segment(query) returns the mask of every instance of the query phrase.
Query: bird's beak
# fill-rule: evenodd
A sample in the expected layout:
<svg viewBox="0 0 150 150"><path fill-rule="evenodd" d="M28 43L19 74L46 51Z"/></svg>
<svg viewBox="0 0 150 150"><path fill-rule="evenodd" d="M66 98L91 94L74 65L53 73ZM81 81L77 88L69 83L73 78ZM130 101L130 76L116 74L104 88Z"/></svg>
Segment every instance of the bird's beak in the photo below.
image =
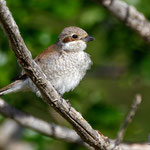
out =
<svg viewBox="0 0 150 150"><path fill-rule="evenodd" d="M93 41L95 39L93 37L89 36L88 36L84 38L81 39L86 42Z"/></svg>

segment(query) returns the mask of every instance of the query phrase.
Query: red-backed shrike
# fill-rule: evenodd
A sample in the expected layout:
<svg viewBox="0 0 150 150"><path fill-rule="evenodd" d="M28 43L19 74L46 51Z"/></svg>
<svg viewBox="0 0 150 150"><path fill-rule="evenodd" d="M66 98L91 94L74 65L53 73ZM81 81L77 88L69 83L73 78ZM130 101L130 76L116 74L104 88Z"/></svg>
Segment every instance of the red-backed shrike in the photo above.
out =
<svg viewBox="0 0 150 150"><path fill-rule="evenodd" d="M61 95L68 91L72 90L78 85L80 81L84 76L86 72L90 67L92 63L89 55L85 52L83 51L86 49L87 43L88 41L92 41L93 37L88 36L87 32L80 28L78 27L72 26L63 29L58 38L58 43L54 44L49 47L35 58L36 63L40 66L42 70L45 74L47 78L54 87L58 92ZM0 90L0 95L2 95L14 92L30 90L35 92L40 95L37 88L33 83L29 77L24 73L20 78L7 86L1 89Z"/></svg>

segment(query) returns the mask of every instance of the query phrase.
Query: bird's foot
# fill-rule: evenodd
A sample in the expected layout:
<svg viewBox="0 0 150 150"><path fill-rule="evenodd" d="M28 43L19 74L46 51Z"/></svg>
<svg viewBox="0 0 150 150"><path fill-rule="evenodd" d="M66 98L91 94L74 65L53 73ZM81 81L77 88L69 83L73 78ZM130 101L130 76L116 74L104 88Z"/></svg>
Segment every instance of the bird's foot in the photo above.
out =
<svg viewBox="0 0 150 150"><path fill-rule="evenodd" d="M66 101L69 106L69 113L71 109L71 104L68 99L66 100L64 100L60 95L60 98L61 104L65 101Z"/></svg>
<svg viewBox="0 0 150 150"><path fill-rule="evenodd" d="M69 100L67 99L66 101L69 106L69 113L71 109L71 104Z"/></svg>

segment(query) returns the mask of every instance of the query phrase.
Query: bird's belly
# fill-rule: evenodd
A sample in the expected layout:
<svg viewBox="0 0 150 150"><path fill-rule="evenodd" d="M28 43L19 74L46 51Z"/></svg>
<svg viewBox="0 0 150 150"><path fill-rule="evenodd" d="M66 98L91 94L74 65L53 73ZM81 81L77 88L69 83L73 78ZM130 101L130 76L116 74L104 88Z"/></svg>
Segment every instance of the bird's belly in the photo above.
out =
<svg viewBox="0 0 150 150"><path fill-rule="evenodd" d="M89 55L84 52L77 52L75 53L65 53L65 54L60 56L56 61L52 61L51 59L51 63L53 63L53 65L49 65L49 69L48 66L44 71L49 80L55 88L60 94L64 94L64 93L74 89L79 83L80 81L84 76L86 72L89 68L91 64L91 61Z"/></svg>
<svg viewBox="0 0 150 150"><path fill-rule="evenodd" d="M83 77L83 75L82 75L77 71L75 72L71 72L68 74L62 75L61 77L57 78L56 79L51 81L52 84L55 88L60 94L64 94L64 93L74 89L79 83L80 81Z"/></svg>

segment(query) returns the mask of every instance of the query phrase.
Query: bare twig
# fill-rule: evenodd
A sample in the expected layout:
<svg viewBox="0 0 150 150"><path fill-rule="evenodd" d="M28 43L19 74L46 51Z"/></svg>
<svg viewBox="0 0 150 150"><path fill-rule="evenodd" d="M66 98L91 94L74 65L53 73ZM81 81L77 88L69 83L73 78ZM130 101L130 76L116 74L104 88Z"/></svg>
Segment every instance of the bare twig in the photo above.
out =
<svg viewBox="0 0 150 150"><path fill-rule="evenodd" d="M14 120L23 126L30 128L43 134L47 136L49 136L54 137L54 138L63 140L74 143L83 143L83 142L80 137L76 134L76 132L70 129L56 125L53 123L47 122L33 116L26 113L20 111L16 109L8 104L2 99L0 97L0 113L4 115L6 117L10 118Z"/></svg>
<svg viewBox="0 0 150 150"><path fill-rule="evenodd" d="M121 126L116 139L115 144L115 145L119 145L122 141L124 136L125 131L129 123L131 123L132 120L134 116L139 105L141 104L142 98L140 94L137 94L133 103L131 109L128 114L123 123Z"/></svg>
<svg viewBox="0 0 150 150"><path fill-rule="evenodd" d="M123 1L119 0L95 0L107 9L115 16L122 21L129 27L135 31L146 41L150 44L150 23L145 17L142 13L138 12L135 7L132 6L127 4Z"/></svg>
<svg viewBox="0 0 150 150"><path fill-rule="evenodd" d="M122 149L123 150L150 150L150 145L147 144L149 143L144 143L140 144L142 143L127 144L121 143L120 146Z"/></svg>
<svg viewBox="0 0 150 150"><path fill-rule="evenodd" d="M51 106L72 125L81 138L90 145L96 149L99 149L104 150L109 148L110 144L108 138L99 133L91 127L89 123L85 120L79 112L78 112L72 107L63 99L61 100L60 96L59 95L48 80L47 80L45 75L41 70L40 68L35 62L32 58L31 54L28 50L20 34L18 27L15 22L7 6L6 5L6 1L4 0L0 0L0 21L2 28L3 26L4 31L7 35L11 46L19 62L27 74L38 88L42 95L43 99L47 104Z"/></svg>

